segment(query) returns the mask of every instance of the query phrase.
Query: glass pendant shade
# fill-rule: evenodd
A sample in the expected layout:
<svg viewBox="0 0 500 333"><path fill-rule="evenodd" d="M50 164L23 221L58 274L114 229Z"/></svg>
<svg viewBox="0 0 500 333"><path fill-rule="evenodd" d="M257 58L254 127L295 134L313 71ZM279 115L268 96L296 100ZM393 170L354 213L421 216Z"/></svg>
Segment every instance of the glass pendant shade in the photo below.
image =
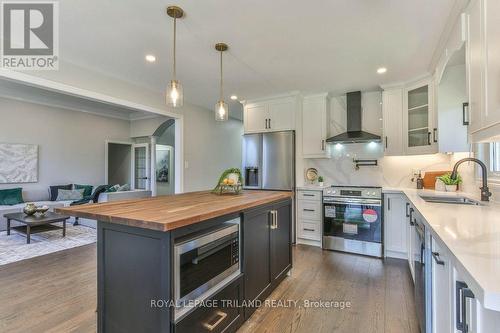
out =
<svg viewBox="0 0 500 333"><path fill-rule="evenodd" d="M215 119L218 121L227 121L228 119L228 105L222 100L221 100L215 104Z"/></svg>
<svg viewBox="0 0 500 333"><path fill-rule="evenodd" d="M179 81L175 80L171 80L166 90L166 101L167 105L172 107L174 108L183 106L183 90L182 86Z"/></svg>

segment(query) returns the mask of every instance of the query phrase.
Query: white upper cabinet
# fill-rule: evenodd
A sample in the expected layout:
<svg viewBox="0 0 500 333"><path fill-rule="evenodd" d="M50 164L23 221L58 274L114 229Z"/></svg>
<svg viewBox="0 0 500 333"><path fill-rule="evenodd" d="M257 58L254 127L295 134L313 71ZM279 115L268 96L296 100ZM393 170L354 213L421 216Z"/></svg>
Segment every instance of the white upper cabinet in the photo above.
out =
<svg viewBox="0 0 500 333"><path fill-rule="evenodd" d="M484 119L485 123L485 126L495 125L500 123L500 1L496 0L484 0L486 12L485 18L487 23L485 30L486 58L486 69L485 73L486 81L486 94L487 98L486 103L486 110Z"/></svg>
<svg viewBox="0 0 500 333"><path fill-rule="evenodd" d="M406 155L436 153L437 151L437 126L435 126L434 103L434 85L432 79L427 79L405 87L404 97L403 128L403 139Z"/></svg>
<svg viewBox="0 0 500 333"><path fill-rule="evenodd" d="M260 132L267 129L268 125L269 114L267 106L264 104L257 104L253 105L249 105L245 107L244 112L244 125L245 133Z"/></svg>
<svg viewBox="0 0 500 333"><path fill-rule="evenodd" d="M259 101L246 101L244 108L244 129L245 133L255 133L275 131L294 130L295 128L295 115L297 111L297 106L298 100L297 96L287 96L285 97L281 97L258 100Z"/></svg>
<svg viewBox="0 0 500 333"><path fill-rule="evenodd" d="M383 114L383 142L385 155L404 155L402 124L403 104L403 88L397 88L395 89L388 89L382 92Z"/></svg>
<svg viewBox="0 0 500 333"><path fill-rule="evenodd" d="M496 0L471 0L466 12L467 22L467 65L470 121L469 132L473 142L482 141L489 141L500 136L500 2Z"/></svg>
<svg viewBox="0 0 500 333"><path fill-rule="evenodd" d="M434 102L434 83L432 77L413 83L385 88L383 92L383 142L385 151L385 155L402 155L425 154L436 153L438 149L438 133Z"/></svg>
<svg viewBox="0 0 500 333"><path fill-rule="evenodd" d="M483 60L484 56L483 43L483 28L482 24L483 20L483 0L472 0L468 9L467 18L468 23L467 36L467 72L468 76L469 112L469 132L473 133L481 129L483 121L482 114L484 99L484 85Z"/></svg>
<svg viewBox="0 0 500 333"><path fill-rule="evenodd" d="M329 123L329 117L328 98L327 94L320 94L322 95L307 96L303 98L302 117L302 140L303 158L325 158L329 157L328 148L326 143L327 135L327 131Z"/></svg>

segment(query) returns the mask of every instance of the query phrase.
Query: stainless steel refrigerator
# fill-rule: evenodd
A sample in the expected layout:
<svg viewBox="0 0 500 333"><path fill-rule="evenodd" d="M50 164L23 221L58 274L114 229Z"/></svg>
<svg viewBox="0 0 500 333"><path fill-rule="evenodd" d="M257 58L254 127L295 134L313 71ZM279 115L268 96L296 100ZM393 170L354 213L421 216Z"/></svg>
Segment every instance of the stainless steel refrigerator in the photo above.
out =
<svg viewBox="0 0 500 333"><path fill-rule="evenodd" d="M251 189L274 190L290 191L294 192L295 188L295 131L282 131L280 132L275 132L252 134L247 134L243 136L243 157L242 170L244 178L244 189ZM292 230L292 239L295 243L295 200L293 200L292 219L293 223Z"/></svg>
<svg viewBox="0 0 500 333"><path fill-rule="evenodd" d="M295 136L294 131L283 131L281 132L276 132L253 134L247 134L243 136L243 158L244 188L249 189L279 190L292 191L295 189Z"/></svg>

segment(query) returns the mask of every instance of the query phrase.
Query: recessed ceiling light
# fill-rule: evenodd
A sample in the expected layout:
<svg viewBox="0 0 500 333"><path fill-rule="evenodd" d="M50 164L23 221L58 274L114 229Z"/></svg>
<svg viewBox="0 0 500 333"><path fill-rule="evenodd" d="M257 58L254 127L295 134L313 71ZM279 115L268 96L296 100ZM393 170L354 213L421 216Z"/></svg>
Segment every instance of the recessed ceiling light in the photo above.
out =
<svg viewBox="0 0 500 333"><path fill-rule="evenodd" d="M149 62L154 62L156 61L156 57L153 55L149 54L145 56L145 60Z"/></svg>
<svg viewBox="0 0 500 333"><path fill-rule="evenodd" d="M387 68L383 67L379 68L377 70L378 75L379 74L383 74L387 72Z"/></svg>
<svg viewBox="0 0 500 333"><path fill-rule="evenodd" d="M232 100L237 100L238 99L237 95L231 95L230 98Z"/></svg>

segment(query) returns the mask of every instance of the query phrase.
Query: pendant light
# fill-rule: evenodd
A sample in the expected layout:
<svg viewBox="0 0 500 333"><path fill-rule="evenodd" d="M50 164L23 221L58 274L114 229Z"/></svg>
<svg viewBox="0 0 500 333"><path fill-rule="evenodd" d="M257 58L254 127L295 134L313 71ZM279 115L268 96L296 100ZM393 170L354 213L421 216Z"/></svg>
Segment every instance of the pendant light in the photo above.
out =
<svg viewBox="0 0 500 333"><path fill-rule="evenodd" d="M228 45L224 43L218 43L215 45L215 49L220 52L220 97L219 101L215 104L215 119L218 121L228 121L228 105L224 102L223 97L223 61L222 56L223 58L223 52L228 49Z"/></svg>
<svg viewBox="0 0 500 333"><path fill-rule="evenodd" d="M176 75L176 20L183 17L184 11L180 7L174 6L168 6L167 9L167 14L173 18L174 25L173 26L173 70L172 72L173 76L166 89L166 101L167 105L175 108L183 106L183 89L181 83L177 80Z"/></svg>

